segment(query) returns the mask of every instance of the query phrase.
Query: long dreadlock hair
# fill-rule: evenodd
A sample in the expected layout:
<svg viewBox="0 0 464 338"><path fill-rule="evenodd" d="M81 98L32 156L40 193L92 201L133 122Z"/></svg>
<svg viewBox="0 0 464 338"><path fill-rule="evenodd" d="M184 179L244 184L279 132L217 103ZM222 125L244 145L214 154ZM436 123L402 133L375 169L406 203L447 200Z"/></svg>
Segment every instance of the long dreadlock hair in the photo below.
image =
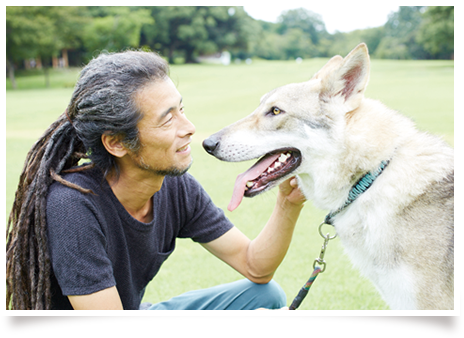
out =
<svg viewBox="0 0 464 338"><path fill-rule="evenodd" d="M101 136L105 133L119 136L126 147L135 152L140 148L137 125L142 116L135 102L135 94L150 82L168 77L169 68L167 63L155 53L136 51L128 51L120 53L103 53L91 61L82 71L67 109L45 132L33 146L27 155L19 181L14 203L8 220L6 254L6 309L51 309L51 275L52 271L47 243L46 211L48 188L55 181L85 193L92 192L63 179L62 173L81 171L95 166L101 169L105 176L113 169L118 176L119 169L112 155L107 152L101 141ZM91 162L78 166L78 162L83 158L90 158Z"/></svg>

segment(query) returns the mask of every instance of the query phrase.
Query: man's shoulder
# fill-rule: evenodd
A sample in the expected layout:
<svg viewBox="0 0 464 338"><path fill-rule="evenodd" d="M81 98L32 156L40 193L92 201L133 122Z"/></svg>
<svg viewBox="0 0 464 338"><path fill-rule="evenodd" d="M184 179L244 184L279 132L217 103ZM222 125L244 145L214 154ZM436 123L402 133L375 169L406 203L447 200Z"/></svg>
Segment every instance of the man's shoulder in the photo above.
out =
<svg viewBox="0 0 464 338"><path fill-rule="evenodd" d="M91 169L78 172L63 174L62 178L66 181L81 188L85 189L92 192L90 195L102 195L106 181L104 180L103 175L99 169ZM56 196L58 197L67 196L75 198L78 198L78 196L85 196L90 194L84 193L75 188L71 187L56 181L51 184L49 191L49 196Z"/></svg>
<svg viewBox="0 0 464 338"><path fill-rule="evenodd" d="M68 219L79 219L75 226L80 226L83 219L88 220L89 215L95 216L101 222L106 219L114 219L118 212L116 199L112 193L111 189L101 173L96 172L92 169L84 171L66 174L62 176L64 180L81 188L91 190L86 192L80 190L74 187L71 187L59 182L54 182L50 187L48 192L46 209L47 211L47 221L51 227L54 224L71 223Z"/></svg>
<svg viewBox="0 0 464 338"><path fill-rule="evenodd" d="M184 175L172 177L168 176L165 178L166 188L170 190L180 190L178 189L184 190L192 194L196 192L202 192L203 189L201 185L195 178L195 177L188 173L185 173Z"/></svg>

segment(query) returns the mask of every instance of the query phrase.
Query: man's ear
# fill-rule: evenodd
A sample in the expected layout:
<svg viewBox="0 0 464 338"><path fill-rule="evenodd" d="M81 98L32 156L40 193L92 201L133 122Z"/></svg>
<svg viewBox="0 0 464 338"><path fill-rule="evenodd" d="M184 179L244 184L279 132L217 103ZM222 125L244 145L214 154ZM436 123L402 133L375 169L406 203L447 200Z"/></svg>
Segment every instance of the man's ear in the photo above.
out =
<svg viewBox="0 0 464 338"><path fill-rule="evenodd" d="M127 154L127 150L123 144L122 141L121 137L117 135L113 135L109 133L104 133L101 137L102 142L107 151L114 156L120 158L126 155Z"/></svg>

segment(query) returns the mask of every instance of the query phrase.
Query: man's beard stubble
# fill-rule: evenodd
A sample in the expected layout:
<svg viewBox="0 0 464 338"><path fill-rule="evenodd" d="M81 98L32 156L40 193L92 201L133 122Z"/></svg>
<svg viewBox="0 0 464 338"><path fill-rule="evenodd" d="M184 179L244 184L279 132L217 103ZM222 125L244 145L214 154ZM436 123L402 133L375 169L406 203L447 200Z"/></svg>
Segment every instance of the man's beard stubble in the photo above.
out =
<svg viewBox="0 0 464 338"><path fill-rule="evenodd" d="M190 168L193 162L193 159L190 163L186 168L180 168L173 166L169 168L165 169L160 169L154 168L144 162L143 158L141 156L139 157L134 158L134 162L135 162L137 167L143 170L149 171L158 176L165 176L176 177L184 175Z"/></svg>

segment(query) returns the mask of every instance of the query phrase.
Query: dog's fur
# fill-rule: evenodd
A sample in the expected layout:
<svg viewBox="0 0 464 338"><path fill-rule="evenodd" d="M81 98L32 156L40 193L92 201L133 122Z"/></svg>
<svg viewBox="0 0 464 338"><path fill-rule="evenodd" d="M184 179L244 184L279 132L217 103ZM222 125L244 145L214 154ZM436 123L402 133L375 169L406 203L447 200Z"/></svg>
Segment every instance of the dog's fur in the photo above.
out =
<svg viewBox="0 0 464 338"><path fill-rule="evenodd" d="M390 160L389 165L368 190L346 209L334 218L334 227L353 264L373 282L391 309L453 309L454 291L454 151L440 139L417 130L411 121L377 101L365 98L364 93L369 77L369 58L366 44L360 44L344 58L336 55L308 82L285 85L263 96L259 106L252 114L209 137L203 144L206 150L219 159L227 161L242 161L257 158L280 149L296 149L293 153L301 155L301 164L269 184L266 190L293 175L297 175L300 188L306 197L321 209L335 210L344 204L350 189L365 173L375 170L383 160ZM271 114L275 107L279 108L278 115Z"/></svg>

